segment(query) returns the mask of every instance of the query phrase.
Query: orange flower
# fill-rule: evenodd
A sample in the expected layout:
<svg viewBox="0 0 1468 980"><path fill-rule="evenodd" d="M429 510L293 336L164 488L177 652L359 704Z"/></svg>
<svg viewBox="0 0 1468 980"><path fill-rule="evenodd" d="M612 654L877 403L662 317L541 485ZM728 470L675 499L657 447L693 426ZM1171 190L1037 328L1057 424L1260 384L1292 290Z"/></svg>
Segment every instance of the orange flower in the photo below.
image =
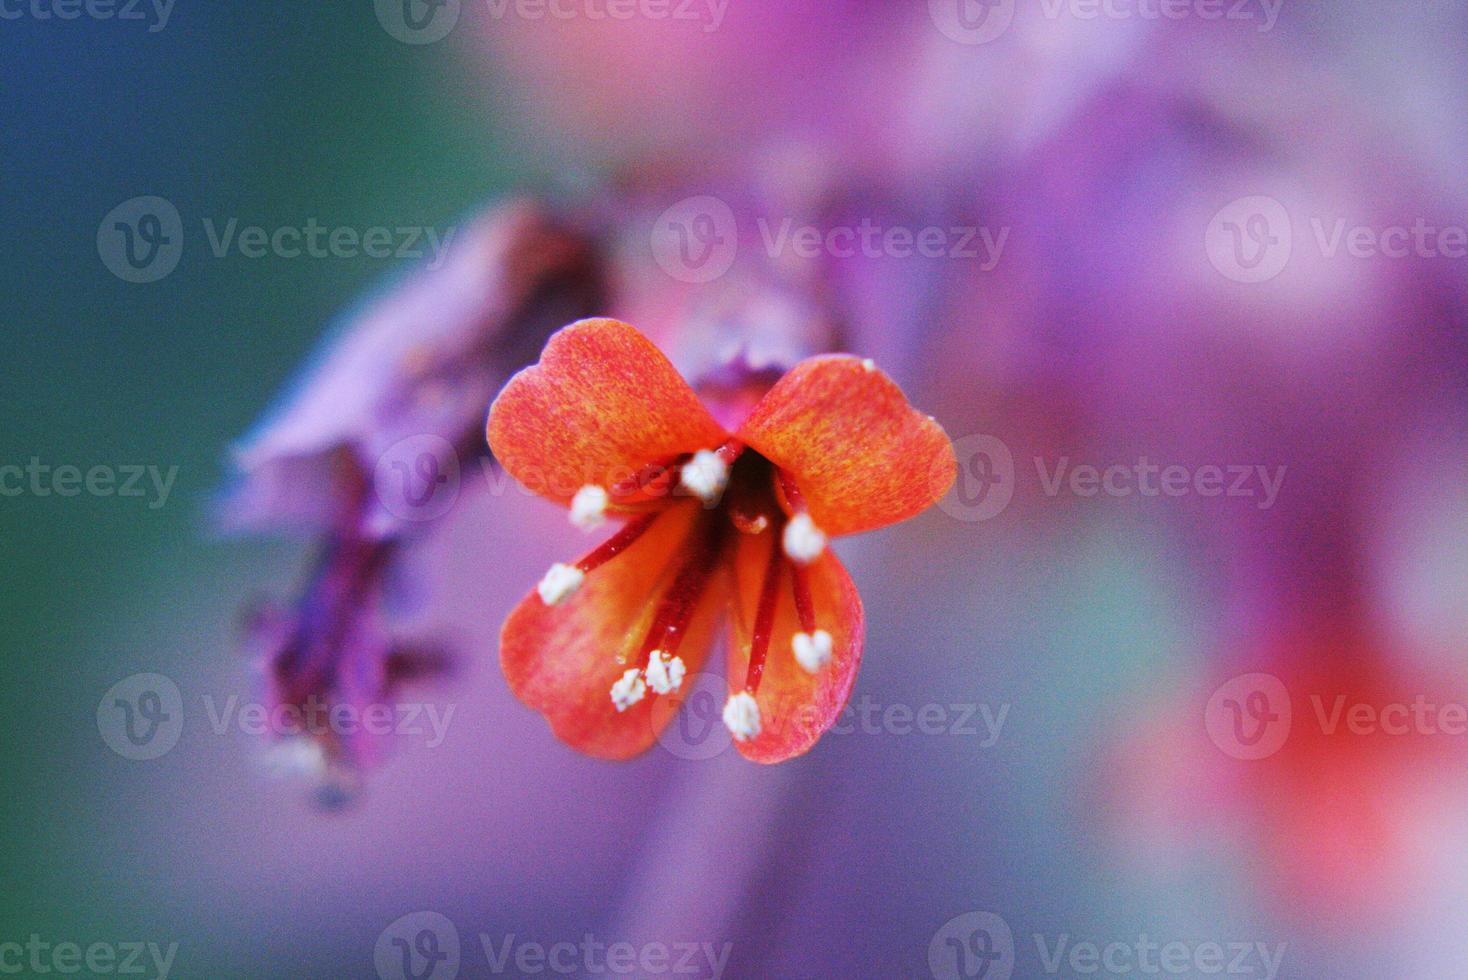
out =
<svg viewBox="0 0 1468 980"><path fill-rule="evenodd" d="M608 515L626 519L619 531L574 564L556 564L508 617L501 635L501 663L508 682L521 701L544 714L559 738L589 755L626 759L647 749L682 701L684 677L701 670L721 618L730 622L728 673L731 692L723 714L742 755L760 762L779 762L806 752L835 721L853 687L862 652L864 624L860 595L825 540L885 526L915 516L944 494L955 476L950 442L936 421L912 409L897 386L869 361L842 354L808 358L772 384L733 434L723 429L660 351L634 329L613 319L590 319L571 324L550 338L539 363L512 377L490 408L487 440L502 466L529 488L570 508L572 521L591 528Z"/></svg>

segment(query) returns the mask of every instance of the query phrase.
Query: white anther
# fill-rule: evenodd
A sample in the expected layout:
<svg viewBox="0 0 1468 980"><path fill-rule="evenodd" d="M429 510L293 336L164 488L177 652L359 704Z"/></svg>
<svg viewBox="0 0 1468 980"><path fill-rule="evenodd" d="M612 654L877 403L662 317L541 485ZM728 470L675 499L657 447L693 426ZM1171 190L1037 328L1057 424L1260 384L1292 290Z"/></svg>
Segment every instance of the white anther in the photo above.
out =
<svg viewBox="0 0 1468 980"><path fill-rule="evenodd" d="M572 500L570 507L570 520L573 525L584 530L593 530L601 526L605 521L605 517L610 498L607 490L600 486L588 484L579 489Z"/></svg>
<svg viewBox="0 0 1468 980"><path fill-rule="evenodd" d="M735 740L743 742L755 738L761 732L761 723L759 707L753 695L747 692L739 692L728 699L722 713L722 719Z"/></svg>
<svg viewBox="0 0 1468 980"><path fill-rule="evenodd" d="M618 712L622 712L643 699L646 692L646 686L639 670L634 668L626 670L621 677L611 688L610 697Z"/></svg>
<svg viewBox="0 0 1468 980"><path fill-rule="evenodd" d="M824 630L817 629L812 633L798 632L794 634L792 641L794 656L801 667L808 673L814 674L831 661L833 642L831 634Z"/></svg>
<svg viewBox="0 0 1468 980"><path fill-rule="evenodd" d="M680 486L700 499L705 503L711 505L718 502L726 486L729 473L729 467L718 453L711 450L703 449L696 452L690 461L682 466L680 473Z"/></svg>
<svg viewBox="0 0 1468 980"><path fill-rule="evenodd" d="M874 361L869 358L862 360L861 365L864 371L869 372L874 371L876 366Z"/></svg>
<svg viewBox="0 0 1468 980"><path fill-rule="evenodd" d="M660 650L654 650L650 655L649 662L645 672L647 685L657 694L662 695L676 691L680 688L686 673L686 666L680 657L671 656Z"/></svg>
<svg viewBox="0 0 1468 980"><path fill-rule="evenodd" d="M799 564L808 564L820 556L826 546L826 536L815 524L807 513L802 512L793 516L785 526L782 538L783 548L786 555Z"/></svg>
<svg viewBox="0 0 1468 980"><path fill-rule="evenodd" d="M584 582L585 573L573 566L556 562L547 572L536 588L543 602L549 606L557 605L576 592Z"/></svg>

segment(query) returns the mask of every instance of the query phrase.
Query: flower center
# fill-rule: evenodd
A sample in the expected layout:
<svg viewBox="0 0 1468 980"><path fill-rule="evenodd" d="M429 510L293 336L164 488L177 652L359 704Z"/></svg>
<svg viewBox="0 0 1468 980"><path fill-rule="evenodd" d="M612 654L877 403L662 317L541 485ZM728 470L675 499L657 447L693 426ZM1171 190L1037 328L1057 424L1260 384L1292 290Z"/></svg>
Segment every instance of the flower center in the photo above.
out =
<svg viewBox="0 0 1468 980"><path fill-rule="evenodd" d="M733 535L772 533L774 538L761 581L751 637L748 669L743 688L732 696L723 716L737 740L756 737L761 727L755 699L768 659L780 591L787 572L800 629L793 637L791 653L802 668L816 674L831 659L832 635L819 628L807 566L824 552L826 538L811 518L794 477L733 438L720 446L668 460L653 461L607 489L589 484L576 494L570 517L580 527L595 527L608 511L621 511L630 517L617 532L574 564L554 564L537 588L545 604L558 605L579 590L588 575L631 548L668 509L691 495L703 505L677 555L675 571L653 614L647 632L635 656L609 692L617 711L625 711L649 694L667 694L679 689L687 670L677 651L717 569L732 551ZM779 502L783 496L791 516Z"/></svg>

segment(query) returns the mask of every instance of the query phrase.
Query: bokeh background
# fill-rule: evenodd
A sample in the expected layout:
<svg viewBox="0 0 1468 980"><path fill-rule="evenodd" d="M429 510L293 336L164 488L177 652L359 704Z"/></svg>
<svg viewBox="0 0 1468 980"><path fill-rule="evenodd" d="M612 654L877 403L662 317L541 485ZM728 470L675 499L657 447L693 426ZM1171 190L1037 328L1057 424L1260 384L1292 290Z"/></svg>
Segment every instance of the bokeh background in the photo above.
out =
<svg viewBox="0 0 1468 980"><path fill-rule="evenodd" d="M1288 977L1468 977L1462 711L1468 691L1468 366L1465 27L1462 4L1134 3L726 4L561 6L393 3L138 6L136 20L46 1L0 7L5 252L2 465L178 468L167 497L24 492L0 497L5 803L0 810L0 942L178 944L170 976L397 977L378 951L400 921L458 931L461 976L496 975L483 943L729 944L722 976L755 977L1085 976L1086 960L1047 961L1060 944L1122 945L1100 975L1143 975L1137 946L1177 944L1181 976L1210 973ZM534 355L474 320L475 293L404 258L213 255L203 225L467 228L497 202L535 200L554 210L596 253L607 308L656 336L694 376L734 338L779 355L837 346L875 357L956 440L961 474L954 495L916 521L837 545L868 605L867 655L848 722L799 760L771 769L678 741L617 766L574 755L504 689L494 650L499 622L546 566L585 545L549 506L471 476L448 514L414 529L398 624L446 643L457 665L412 697L453 714L443 739L390 738L332 808L309 773L282 777L265 738L211 725L210 706L264 697L244 622L260 596L298 597L318 538L292 527L228 534L221 503L250 478L230 461L310 364L328 360L375 300L417 282L491 341L478 355L496 380ZM798 226L987 232L997 255L795 254L765 241L787 219ZM148 195L171 203L183 230L178 266L150 283L119 276L104 217ZM156 759L128 758L107 711L112 685L138 674L164 674L182 697L178 742ZM704 282L658 243L694 196L726 205L738 259ZM1059 467L1180 466L1179 495L1050 483ZM351 412L351 394L385 384L375 371L335 376L344 430L411 434ZM1200 492L1199 474L1244 466L1239 494ZM410 335L437 314L431 302L396 324ZM932 705L934 734L900 720ZM1363 721L1329 725L1338 698ZM572 976L605 967L576 952Z"/></svg>

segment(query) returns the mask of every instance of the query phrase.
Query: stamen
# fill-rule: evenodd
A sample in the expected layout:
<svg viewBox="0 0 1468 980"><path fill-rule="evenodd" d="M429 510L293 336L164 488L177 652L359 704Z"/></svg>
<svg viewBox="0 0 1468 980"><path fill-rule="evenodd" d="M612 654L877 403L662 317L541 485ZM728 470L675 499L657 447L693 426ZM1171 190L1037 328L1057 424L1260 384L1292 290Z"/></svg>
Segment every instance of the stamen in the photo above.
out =
<svg viewBox="0 0 1468 980"><path fill-rule="evenodd" d="M690 553L663 597L641 648L640 658L647 658L647 677L655 692L661 694L678 689L686 669L681 658L674 656L686 633L687 629L722 554L724 544L723 523L713 517L704 517L687 544ZM659 689L664 673L670 686L665 690Z"/></svg>
<svg viewBox="0 0 1468 980"><path fill-rule="evenodd" d="M731 506L728 510L731 523L741 532L747 534L759 534L768 528L770 522L767 513L750 513L738 506Z"/></svg>
<svg viewBox="0 0 1468 980"><path fill-rule="evenodd" d="M813 598L810 590L808 569L803 565L791 564L792 584L796 609L802 629L808 633L813 631L816 626Z"/></svg>
<svg viewBox="0 0 1468 980"><path fill-rule="evenodd" d="M536 587L543 602L548 606L558 605L577 591L584 582L585 575L579 568L561 563L554 563Z"/></svg>
<svg viewBox="0 0 1468 980"><path fill-rule="evenodd" d="M680 486L703 501L706 506L712 506L718 503L727 484L729 473L729 466L717 452L705 449L696 452L690 461L680 469Z"/></svg>
<svg viewBox="0 0 1468 980"><path fill-rule="evenodd" d="M634 668L626 670L621 677L611 688L610 695L612 701L618 712L622 712L643 699L646 692L646 686L639 670Z"/></svg>
<svg viewBox="0 0 1468 980"><path fill-rule="evenodd" d="M543 602L550 607L560 604L581 588L588 573L627 549L649 528L660 512L655 511L640 516L630 521L600 546L573 565L554 563L536 587Z"/></svg>
<svg viewBox="0 0 1468 980"><path fill-rule="evenodd" d="M813 601L809 584L809 570L803 565L791 564L792 580L795 605L802 630L792 636L792 650L799 665L809 673L815 674L832 659L833 639L829 632L817 629Z"/></svg>
<svg viewBox="0 0 1468 980"><path fill-rule="evenodd" d="M661 511L654 511L639 516L629 521L615 534L596 549L577 562L575 567L584 573L588 573L627 549L649 528Z"/></svg>
<svg viewBox="0 0 1468 980"><path fill-rule="evenodd" d="M669 485L678 471L678 462L681 457L670 457L664 460L648 464L630 477L612 485L610 495L620 503L634 503L642 501L660 499L667 496Z"/></svg>
<svg viewBox="0 0 1468 980"><path fill-rule="evenodd" d="M610 499L607 490L601 486L588 484L579 489L571 502L570 519L572 524L584 530L593 530L604 524L606 512Z"/></svg>
<svg viewBox="0 0 1468 980"><path fill-rule="evenodd" d="M746 684L746 689L751 692L757 692L762 675L772 632L781 571L784 565L780 549L772 546L765 572L755 619Z"/></svg>
<svg viewBox="0 0 1468 980"><path fill-rule="evenodd" d="M810 517L803 496L793 479L783 470L776 470L781 490L793 513L782 532L782 545L786 555L799 564L807 564L819 557L826 545L826 536Z"/></svg>
<svg viewBox="0 0 1468 980"><path fill-rule="evenodd" d="M808 513L801 512L794 515L786 524L782 533L782 546L786 555L799 564L807 564L813 561L823 553L826 545L826 536L815 524Z"/></svg>
<svg viewBox="0 0 1468 980"><path fill-rule="evenodd" d="M647 683L656 694L663 695L678 690L686 674L686 666L680 657L668 655L666 651L654 650L650 655L645 674Z"/></svg>
<svg viewBox="0 0 1468 980"><path fill-rule="evenodd" d="M727 484L731 467L745 448L741 441L731 438L714 450L700 449L680 469L680 487L696 496L710 507L718 503Z"/></svg>
<svg viewBox="0 0 1468 980"><path fill-rule="evenodd" d="M833 639L830 633L824 630L816 630L812 632L796 632L792 639L792 647L795 658L800 666L809 673L815 674L832 659Z"/></svg>
<svg viewBox="0 0 1468 980"><path fill-rule="evenodd" d="M861 365L864 371L869 372L873 372L875 369L875 363L872 359L868 358L862 360Z"/></svg>
<svg viewBox="0 0 1468 980"><path fill-rule="evenodd" d="M805 512L807 508L803 496L793 478L782 469L777 469L777 477L781 490L787 501L793 513Z"/></svg>
<svg viewBox="0 0 1468 980"><path fill-rule="evenodd" d="M745 446L739 439L730 438L715 451L727 466L732 466L736 459L743 453Z"/></svg>
<svg viewBox="0 0 1468 980"><path fill-rule="evenodd" d="M750 740L758 736L761 730L761 719L758 705L752 694L746 691L734 694L727 701L722 713L722 720L731 733L734 739L741 742Z"/></svg>

